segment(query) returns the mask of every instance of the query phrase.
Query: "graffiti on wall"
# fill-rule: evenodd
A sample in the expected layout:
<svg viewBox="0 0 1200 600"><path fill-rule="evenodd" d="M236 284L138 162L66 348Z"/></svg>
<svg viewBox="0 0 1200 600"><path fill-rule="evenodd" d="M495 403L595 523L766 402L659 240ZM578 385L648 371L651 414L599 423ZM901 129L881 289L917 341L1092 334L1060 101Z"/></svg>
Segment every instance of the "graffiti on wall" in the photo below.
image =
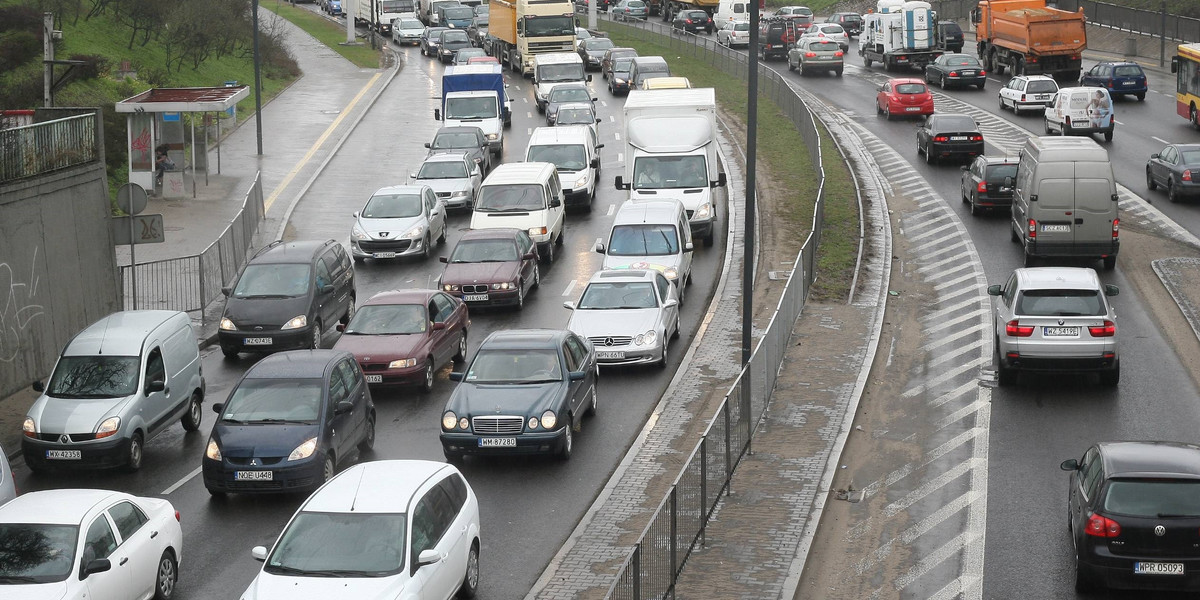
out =
<svg viewBox="0 0 1200 600"><path fill-rule="evenodd" d="M39 280L36 267L39 248L35 247L27 278L23 269L19 271L7 262L0 262L0 362L10 363L16 360L21 344L28 338L31 324L45 313L43 305L36 303Z"/></svg>

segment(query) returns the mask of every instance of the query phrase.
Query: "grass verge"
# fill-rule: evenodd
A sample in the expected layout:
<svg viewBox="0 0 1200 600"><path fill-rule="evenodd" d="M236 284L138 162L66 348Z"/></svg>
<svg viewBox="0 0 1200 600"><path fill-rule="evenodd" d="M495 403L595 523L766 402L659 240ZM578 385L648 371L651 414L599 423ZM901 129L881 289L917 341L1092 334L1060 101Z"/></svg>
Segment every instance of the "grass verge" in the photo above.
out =
<svg viewBox="0 0 1200 600"><path fill-rule="evenodd" d="M849 286L853 278L858 256L859 232L859 213L855 182L832 137L823 124L818 121L818 128L821 134L823 162L826 176L824 186L824 211L822 237L816 258L818 276L810 292L810 299L817 301L833 301L844 300L850 292Z"/></svg>
<svg viewBox="0 0 1200 600"><path fill-rule="evenodd" d="M275 2L263 2L261 6L288 20L357 66L364 68L379 68L382 51L373 49L368 45L346 45L346 27L330 20L321 15L287 2L277 1Z"/></svg>

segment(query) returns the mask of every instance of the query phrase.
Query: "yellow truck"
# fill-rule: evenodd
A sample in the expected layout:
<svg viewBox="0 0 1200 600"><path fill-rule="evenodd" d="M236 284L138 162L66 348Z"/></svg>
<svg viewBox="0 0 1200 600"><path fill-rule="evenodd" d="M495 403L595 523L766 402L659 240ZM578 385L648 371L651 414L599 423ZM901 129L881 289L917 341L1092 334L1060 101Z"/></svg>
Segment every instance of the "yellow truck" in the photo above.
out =
<svg viewBox="0 0 1200 600"><path fill-rule="evenodd" d="M488 38L485 50L511 69L530 77L533 73L533 58L535 54L555 52L575 52L575 18L574 5L571 0L490 0Z"/></svg>

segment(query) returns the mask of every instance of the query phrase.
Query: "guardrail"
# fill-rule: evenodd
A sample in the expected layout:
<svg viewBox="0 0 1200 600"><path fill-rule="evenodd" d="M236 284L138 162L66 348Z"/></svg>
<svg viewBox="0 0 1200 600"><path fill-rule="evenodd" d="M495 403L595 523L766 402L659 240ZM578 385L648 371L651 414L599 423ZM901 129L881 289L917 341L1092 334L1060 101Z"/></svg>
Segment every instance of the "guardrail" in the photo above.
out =
<svg viewBox="0 0 1200 600"><path fill-rule="evenodd" d="M749 361L733 383L702 436L624 562L606 597L621 600L673 597L678 576L696 544L704 542L706 526L717 506L722 493L728 491L733 472L751 447L752 438L773 393L777 376L795 323L800 314L816 275L815 258L821 239L825 177L820 136L813 115L777 72L760 66L759 75L760 92L775 102L797 127L820 177L811 231L802 246L775 311ZM669 26L648 22L633 26L618 24L605 18L603 28L645 41L669 46L674 55L685 55L703 60L718 69L746 81L749 71L748 56L716 44L712 39L672 31Z"/></svg>
<svg viewBox="0 0 1200 600"><path fill-rule="evenodd" d="M1167 39L1183 43L1200 41L1200 19L1178 15L1168 14L1165 23L1161 12L1134 8L1090 0L1058 0L1055 5L1061 10L1073 12L1082 8L1089 24L1157 37L1164 35ZM970 10L977 6L977 0L935 0L932 4L940 19L970 20Z"/></svg>
<svg viewBox="0 0 1200 600"><path fill-rule="evenodd" d="M199 254L177 258L120 266L120 272L123 289L123 308L131 308L133 297L132 276L136 267L137 285L137 307L186 311L200 311L219 294L222 287L236 276L245 261L255 232L264 215L264 206L261 173L256 173L253 183L245 195L242 207L219 237Z"/></svg>
<svg viewBox="0 0 1200 600"><path fill-rule="evenodd" d="M100 159L100 142L97 132L97 114L93 112L33 124L0 130L0 182L12 181L56 170L89 163Z"/></svg>

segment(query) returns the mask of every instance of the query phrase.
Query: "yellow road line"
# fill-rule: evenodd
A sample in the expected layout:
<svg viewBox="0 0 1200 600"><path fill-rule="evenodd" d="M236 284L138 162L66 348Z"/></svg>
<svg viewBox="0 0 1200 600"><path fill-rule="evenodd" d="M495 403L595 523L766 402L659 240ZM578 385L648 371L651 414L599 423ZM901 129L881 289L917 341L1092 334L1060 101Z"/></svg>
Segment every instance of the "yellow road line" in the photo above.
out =
<svg viewBox="0 0 1200 600"><path fill-rule="evenodd" d="M264 212L270 209L273 203L299 172L315 154L341 122L346 115L350 113L355 106L380 77L383 73L376 73L328 127L302 158L272 192L264 202Z"/></svg>

